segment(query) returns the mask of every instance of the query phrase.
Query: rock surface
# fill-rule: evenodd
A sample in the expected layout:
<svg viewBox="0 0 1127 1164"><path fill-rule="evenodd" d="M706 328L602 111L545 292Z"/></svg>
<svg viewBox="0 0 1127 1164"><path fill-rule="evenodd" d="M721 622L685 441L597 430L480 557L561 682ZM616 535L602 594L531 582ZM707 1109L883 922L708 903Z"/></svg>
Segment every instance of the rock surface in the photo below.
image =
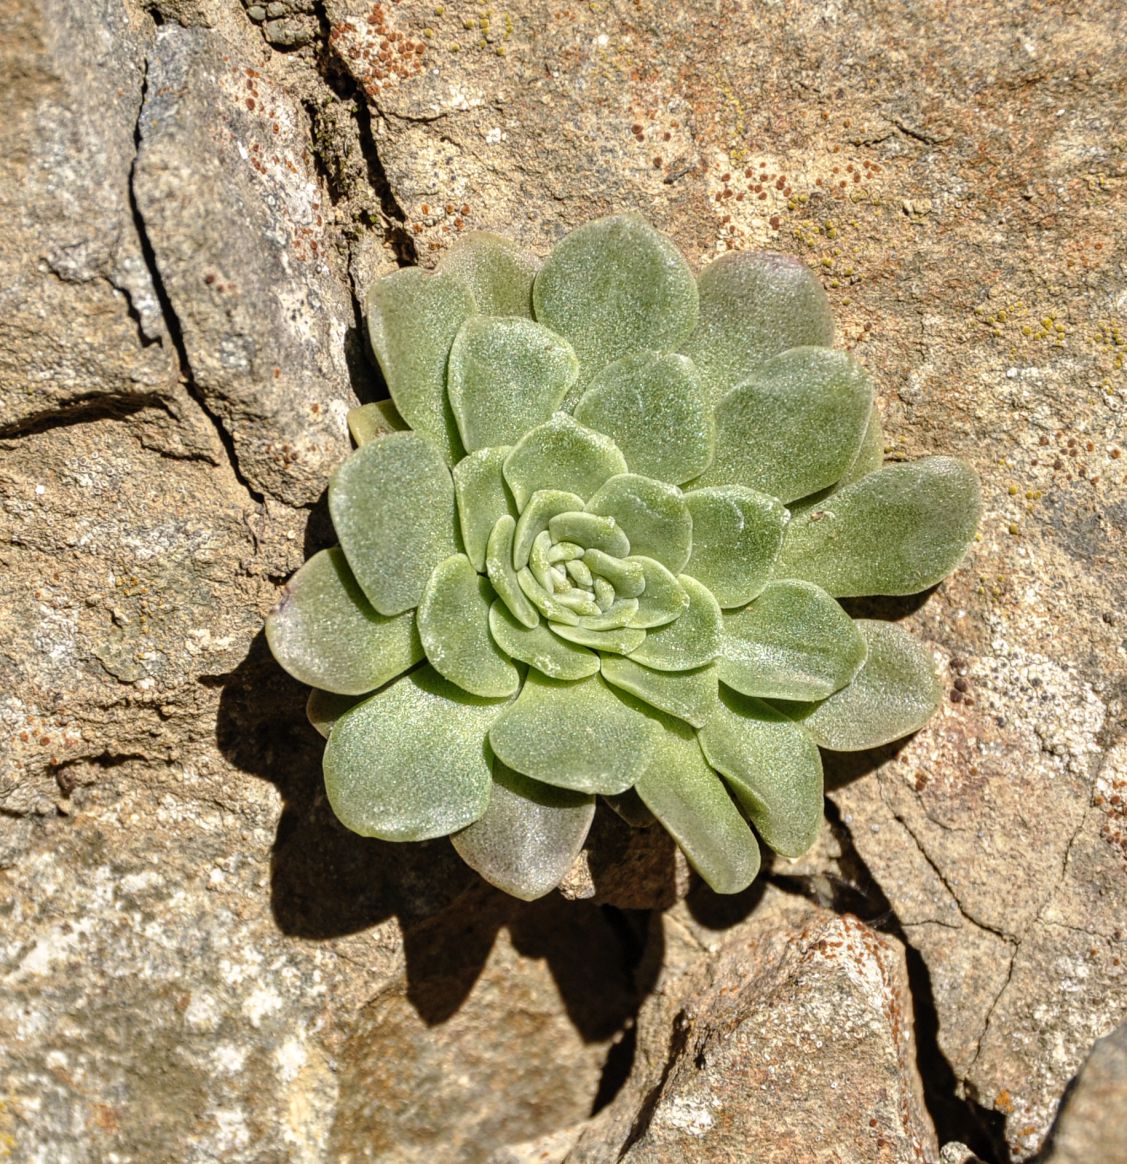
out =
<svg viewBox="0 0 1127 1164"><path fill-rule="evenodd" d="M741 1137L764 1159L1025 1161L1044 1146L1065 1089L1097 1041L1122 1022L1127 780L1123 599L1127 296L1124 221L1127 67L1116 48L1117 4L963 6L940 14L893 5L452 5L404 1L12 0L0 15L0 54L9 96L0 138L0 860L0 1160L411 1161L452 1143L467 1161L723 1159ZM442 843L398 847L352 837L335 824L319 790L319 741L303 722L303 692L268 659L260 624L288 573L332 538L320 495L348 443L343 413L380 390L360 329L358 302L370 278L404 260L430 264L462 229L499 229L542 253L571 225L621 207L638 207L700 264L729 247L782 249L822 272L839 334L878 382L890 457L956 452L979 470L986 504L980 539L962 569L929 597L879 604L931 643L949 684L943 715L901 747L828 761L830 822L814 851L731 902L690 892L683 862L609 815L561 897L524 907L483 888ZM1095 1158L1081 1132L1119 1142L1092 1099L1111 1045L1101 1043L1059 1122L1051 1159Z"/></svg>

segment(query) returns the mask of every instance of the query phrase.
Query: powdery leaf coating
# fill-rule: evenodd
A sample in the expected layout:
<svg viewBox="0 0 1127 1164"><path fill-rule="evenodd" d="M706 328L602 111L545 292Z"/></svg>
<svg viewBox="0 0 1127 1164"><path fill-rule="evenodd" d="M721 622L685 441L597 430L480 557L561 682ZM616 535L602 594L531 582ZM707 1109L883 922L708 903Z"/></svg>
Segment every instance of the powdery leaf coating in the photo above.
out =
<svg viewBox="0 0 1127 1164"><path fill-rule="evenodd" d="M508 703L469 695L424 666L397 680L341 716L332 729L324 759L326 791L335 815L353 832L386 840L423 840L446 835L479 819L488 804L491 782L490 759L483 741L492 724Z"/></svg>
<svg viewBox="0 0 1127 1164"><path fill-rule="evenodd" d="M581 383L613 360L641 351L673 352L691 334L698 317L698 293L694 276L678 249L637 214L627 213L593 221L569 233L553 250L536 277L533 288L534 317L572 342L582 364Z"/></svg>
<svg viewBox="0 0 1127 1164"><path fill-rule="evenodd" d="M685 721L698 729L709 718L718 697L718 675L716 667L712 665L685 671L660 671L646 667L627 657L606 656L602 661L602 676L611 684L634 695L648 705Z"/></svg>
<svg viewBox="0 0 1127 1164"><path fill-rule="evenodd" d="M646 632L645 640L639 647L630 653L633 660L655 669L665 671L684 671L707 665L715 659L720 649L722 618L720 608L712 594L696 580L686 575L682 575L677 579L689 596L689 603L684 613L673 622Z"/></svg>
<svg viewBox="0 0 1127 1164"><path fill-rule="evenodd" d="M309 722L323 738L328 739L332 728L342 715L362 700L365 696L348 696L336 694L313 688L307 700L306 715Z"/></svg>
<svg viewBox="0 0 1127 1164"><path fill-rule="evenodd" d="M329 484L329 511L349 565L365 595L378 612L391 616L415 607L434 565L459 549L453 480L435 444L417 432L393 433L361 447L336 470Z"/></svg>
<svg viewBox="0 0 1127 1164"><path fill-rule="evenodd" d="M722 398L716 407L716 446L713 461L696 485L740 485L773 495L785 503L808 495L837 481L857 455L871 409L873 394L869 378L849 356L822 348L796 348L776 356Z"/></svg>
<svg viewBox="0 0 1127 1164"><path fill-rule="evenodd" d="M626 625L638 628L652 628L662 626L672 622L683 614L690 600L684 588L667 568L655 560L641 555L633 555L627 560L641 567L644 579L642 593L636 598L637 608Z"/></svg>
<svg viewBox="0 0 1127 1164"><path fill-rule="evenodd" d="M540 265L535 257L523 251L512 241L492 233L475 231L463 234L442 257L436 269L459 278L471 291L479 312L486 315L531 317L531 296L533 280Z"/></svg>
<svg viewBox="0 0 1127 1164"><path fill-rule="evenodd" d="M480 449L468 455L455 465L452 472L460 529L466 553L479 573L484 570L486 554L489 538L498 519L506 515L517 517L503 475L503 465L511 449L508 445L492 448Z"/></svg>
<svg viewBox="0 0 1127 1164"><path fill-rule="evenodd" d="M265 633L271 651L282 666L301 682L340 695L363 695L412 667L423 655L412 612L384 618L371 607L353 576L339 547L315 553L290 579L278 603L266 620Z"/></svg>
<svg viewBox="0 0 1127 1164"><path fill-rule="evenodd" d="M456 335L450 352L447 371L447 390L463 445L469 451L491 446L513 444L531 428L549 419L565 397L578 374L579 363L569 343L542 326L528 319L479 315L468 318Z"/></svg>
<svg viewBox="0 0 1127 1164"><path fill-rule="evenodd" d="M853 751L882 746L921 728L938 708L943 694L929 652L897 624L873 620L857 620L855 624L867 647L867 658L851 683L822 702L811 706L786 708L786 712L801 723L818 745L832 750Z"/></svg>
<svg viewBox="0 0 1127 1164"><path fill-rule="evenodd" d="M553 786L586 793L614 794L632 787L648 762L660 729L655 722L627 705L598 675L568 684L547 678L531 670L517 700L505 709L490 729L490 742L496 755L512 769Z"/></svg>
<svg viewBox="0 0 1127 1164"><path fill-rule="evenodd" d="M565 680L578 680L598 673L601 667L598 654L567 641L541 621L531 629L516 619L503 602L497 600L490 609L489 624L492 636L502 651L515 660L528 664L550 678Z"/></svg>
<svg viewBox="0 0 1127 1164"><path fill-rule="evenodd" d="M777 577L799 578L816 583L833 596L899 595L914 594L942 580L956 567L974 536L980 509L978 477L961 461L947 457L930 457L916 462L887 465L835 493L789 525L775 573Z"/></svg>
<svg viewBox="0 0 1127 1164"><path fill-rule="evenodd" d="M417 613L419 635L430 664L444 677L469 693L489 698L500 698L515 694L519 686L519 672L509 658L497 645L489 629L489 612L494 592L485 579L478 575L466 555L458 554L450 557L435 567L423 592Z"/></svg>
<svg viewBox="0 0 1127 1164"><path fill-rule="evenodd" d="M528 628L534 628L539 622L539 615L526 596L513 563L513 547L516 522L511 515L505 515L495 523L488 542L485 562L488 578L498 596L519 623Z"/></svg>
<svg viewBox="0 0 1127 1164"><path fill-rule="evenodd" d="M685 494L685 500L692 522L692 551L684 570L708 587L723 610L741 606L753 599L767 584L781 545L788 514L783 504L777 499L742 486L723 486L697 489Z"/></svg>
<svg viewBox="0 0 1127 1164"><path fill-rule="evenodd" d="M347 422L352 439L359 446L393 432L404 431L409 428L391 400L382 400L355 407L348 412Z"/></svg>
<svg viewBox="0 0 1127 1164"><path fill-rule="evenodd" d="M764 842L781 855L795 857L805 852L815 839L822 818L822 768L818 750L808 734L774 708L721 687L721 698L713 715L699 732L700 744L709 762L724 776Z"/></svg>
<svg viewBox="0 0 1127 1164"><path fill-rule="evenodd" d="M454 338L465 320L478 311L471 291L458 277L448 273L427 273L415 268L403 268L375 282L369 290L365 307L370 340L397 410L413 430L432 437L450 465L457 461L463 452L446 392L446 364Z"/></svg>
<svg viewBox="0 0 1127 1164"><path fill-rule="evenodd" d="M638 795L676 841L693 867L717 893L736 893L750 885L760 868L760 849L752 831L722 782L704 757L694 732L684 725L663 717L663 731L658 740L651 761L635 786Z"/></svg>
<svg viewBox="0 0 1127 1164"><path fill-rule="evenodd" d="M566 413L558 412L546 422L531 430L516 444L505 463L504 476L518 504L522 508L537 489L557 489L589 496L608 478L625 471L626 464L622 454L610 439L579 424Z"/></svg>
<svg viewBox="0 0 1127 1164"><path fill-rule="evenodd" d="M493 885L522 900L531 901L546 895L563 879L581 850L595 813L594 796L563 790L530 779L494 761L492 796L483 817L450 839L462 859Z"/></svg>
<svg viewBox="0 0 1127 1164"><path fill-rule="evenodd" d="M644 352L612 362L599 372L574 409L576 420L612 438L622 451L631 471L680 486L703 473L713 458L715 427L710 403L706 399L697 371L690 360L682 355Z"/></svg>
<svg viewBox="0 0 1127 1164"><path fill-rule="evenodd" d="M813 584L797 581L780 581L769 584L755 601L741 611L725 613L720 655L717 664L721 681L743 694L767 699L822 700L851 681L867 655L864 640L847 614L827 593Z"/></svg>
<svg viewBox="0 0 1127 1164"><path fill-rule="evenodd" d="M689 558L692 540L692 522L682 493L677 487L636 474L625 473L608 479L589 500L586 511L613 518L626 535L632 555L641 555L655 559L675 574L680 572Z"/></svg>
<svg viewBox="0 0 1127 1164"><path fill-rule="evenodd" d="M582 499L576 494L559 490L536 490L524 506L516 524L513 549L513 566L519 570L528 564L533 543L542 532L548 530L551 520L562 514L580 511L583 505Z"/></svg>
<svg viewBox="0 0 1127 1164"><path fill-rule="evenodd" d="M833 336L833 323L827 298L817 278L799 261L784 255L760 253L729 253L710 263L698 279L700 308L698 325L680 350L695 361L711 401L715 403L772 357L788 349L809 346L830 347Z"/></svg>

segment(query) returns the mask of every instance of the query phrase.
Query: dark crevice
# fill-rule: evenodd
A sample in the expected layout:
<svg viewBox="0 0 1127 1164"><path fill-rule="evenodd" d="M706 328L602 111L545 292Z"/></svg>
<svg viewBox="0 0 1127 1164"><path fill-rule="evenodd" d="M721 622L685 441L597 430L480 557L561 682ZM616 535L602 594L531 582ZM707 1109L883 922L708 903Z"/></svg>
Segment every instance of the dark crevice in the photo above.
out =
<svg viewBox="0 0 1127 1164"><path fill-rule="evenodd" d="M135 395L109 392L85 394L52 408L34 414L0 428L0 439L16 439L64 427L104 420L124 420L142 411L156 409L174 417L168 402L157 394Z"/></svg>
<svg viewBox="0 0 1127 1164"><path fill-rule="evenodd" d="M939 1019L930 971L921 953L913 945L895 911L853 843L852 835L834 802L826 800L826 817L842 847L840 862L845 878L829 880L835 912L854 914L872 928L896 938L904 948L913 1009L917 1069L922 1080L925 1104L941 1144L953 1141L963 1142L986 1164L1004 1164L1009 1160L1002 1114L985 1107L962 1095L960 1081L939 1044ZM767 880L783 891L807 897L815 896L810 879L774 873Z"/></svg>
<svg viewBox="0 0 1127 1164"><path fill-rule="evenodd" d="M680 1010L674 1018L667 1052L660 1077L647 1094L640 1107L617 1157L620 1162L645 1134L651 1123L659 1101L672 1072L685 1053L691 1028L691 1023L685 1010Z"/></svg>
<svg viewBox="0 0 1127 1164"><path fill-rule="evenodd" d="M181 378L187 392L211 423L225 450L228 461L237 480L255 502L261 506L264 499L263 494L252 486L241 471L233 438L219 417L209 405L194 378L180 322L164 283L147 228L137 200L136 189L137 162L142 142L141 119L148 90L148 62L146 62L141 91L138 116L134 131L134 157L130 169L128 190L130 209L141 252L160 306L166 329L177 356Z"/></svg>

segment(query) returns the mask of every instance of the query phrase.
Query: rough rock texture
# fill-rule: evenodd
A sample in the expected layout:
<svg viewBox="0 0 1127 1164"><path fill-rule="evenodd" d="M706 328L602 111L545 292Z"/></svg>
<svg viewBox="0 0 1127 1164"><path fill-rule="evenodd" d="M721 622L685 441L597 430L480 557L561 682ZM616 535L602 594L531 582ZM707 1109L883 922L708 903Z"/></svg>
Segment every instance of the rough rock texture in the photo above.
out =
<svg viewBox="0 0 1127 1164"><path fill-rule="evenodd" d="M476 6L408 1L11 0L0 8L0 60L7 99L0 137L0 1160L48 1162L416 1160L442 1152L485 1162L723 1159L735 1137L756 1143L757 1159L1024 1161L1044 1145L1065 1089L1095 1043L1122 1022L1127 788L1123 598L1127 313L1122 16L1116 3L975 6L670 4ZM767 868L766 884L728 903L694 890L668 848L607 814L562 897L525 907L481 887L443 843L395 847L346 835L325 807L301 690L274 667L258 631L282 580L331 535L321 500L325 476L348 448L344 411L379 392L357 305L370 278L402 261L431 262L461 229L496 228L541 251L577 222L623 206L640 208L700 263L729 246L778 248L821 271L846 346L879 383L890 457L957 452L980 471L986 506L980 539L961 571L929 597L876 604L931 642L951 696L939 719L898 749L828 762L830 825L807 858ZM1080 1128L1106 1137L1085 1076L1051 1148L1062 1158Z"/></svg>
<svg viewBox="0 0 1127 1164"><path fill-rule="evenodd" d="M1095 1160L1111 1162L1127 1160L1127 1025L1121 1025L1110 1035L1097 1041L1062 1106L1047 1160L1052 1164L1077 1164Z"/></svg>

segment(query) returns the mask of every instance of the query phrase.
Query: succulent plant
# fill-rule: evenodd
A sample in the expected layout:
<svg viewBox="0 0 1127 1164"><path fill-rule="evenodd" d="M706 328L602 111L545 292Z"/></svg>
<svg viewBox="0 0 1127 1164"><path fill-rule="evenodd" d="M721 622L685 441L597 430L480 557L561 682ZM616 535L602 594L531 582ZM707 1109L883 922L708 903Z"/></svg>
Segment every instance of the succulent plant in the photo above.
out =
<svg viewBox="0 0 1127 1164"><path fill-rule="evenodd" d="M358 446L329 481L329 510L341 545L316 554L292 577L265 628L276 659L312 688L308 717L328 737L323 768L329 802L344 825L362 835L405 842L449 835L462 859L503 890L530 900L558 885L583 845L600 795L636 818L639 801L671 834L699 874L719 893L744 889L760 868L759 839L783 856L798 856L813 842L823 813L820 749L855 750L882 745L918 729L938 707L939 690L929 653L894 622L849 618L837 597L914 594L942 580L962 557L978 523L978 481L962 462L941 456L883 466L883 441L870 378L850 356L832 349L832 321L822 287L800 262L772 254L727 253L695 276L675 246L634 213L592 221L564 237L542 264L499 236L471 233L449 250L433 272L408 267L376 282L367 296L368 331L392 399L355 408L348 421Z"/></svg>

